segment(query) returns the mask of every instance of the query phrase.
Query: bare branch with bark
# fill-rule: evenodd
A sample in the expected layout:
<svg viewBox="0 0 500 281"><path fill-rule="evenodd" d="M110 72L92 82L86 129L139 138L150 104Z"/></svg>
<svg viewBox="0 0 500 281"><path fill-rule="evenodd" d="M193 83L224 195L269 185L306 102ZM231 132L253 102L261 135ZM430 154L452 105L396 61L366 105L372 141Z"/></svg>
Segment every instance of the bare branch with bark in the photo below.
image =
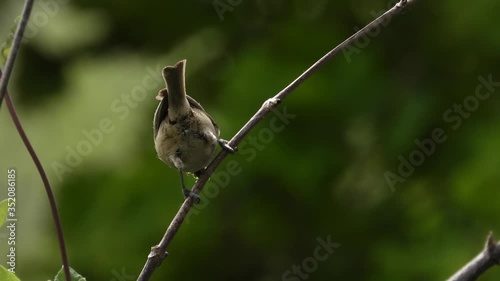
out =
<svg viewBox="0 0 500 281"><path fill-rule="evenodd" d="M446 281L470 281L477 280L477 278L492 266L500 264L500 243L495 241L491 232L487 238L484 249L473 259Z"/></svg>
<svg viewBox="0 0 500 281"><path fill-rule="evenodd" d="M416 0L402 0L390 9L331 50L316 62L286 87L273 97L264 102L261 107L228 143L232 147L236 147L239 143L257 124L261 120L303 82L316 72L324 64L330 59L353 44L359 38L366 35L372 30L381 26L383 22L398 14ZM163 237L158 245L152 247L145 264L137 280L140 281L145 281L149 280L155 270L168 255L166 249L178 231L194 203L192 197L188 197L184 202L167 229ZM199 194L210 177L228 154L227 150L222 150L209 165L200 177L192 189L195 194Z"/></svg>

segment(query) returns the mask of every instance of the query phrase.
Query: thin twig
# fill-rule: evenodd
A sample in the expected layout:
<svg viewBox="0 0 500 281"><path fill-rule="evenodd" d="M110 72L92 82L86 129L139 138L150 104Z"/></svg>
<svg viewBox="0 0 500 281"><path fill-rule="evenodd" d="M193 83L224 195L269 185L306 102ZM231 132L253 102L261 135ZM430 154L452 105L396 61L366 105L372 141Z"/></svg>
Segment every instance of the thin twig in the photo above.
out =
<svg viewBox="0 0 500 281"><path fill-rule="evenodd" d="M34 0L26 0L19 24L18 24L11 48L5 64L4 73L0 70L0 109L5 95L9 112L18 132L34 163L38 170L47 193L52 212L54 222L56 226L57 233L63 266L66 280L70 281L70 275L69 266L60 218L58 212L54 196L49 182L43 167L26 134L17 115L15 108L8 94L7 88L23 38L25 29L26 29L34 3Z"/></svg>
<svg viewBox="0 0 500 281"><path fill-rule="evenodd" d="M493 237L493 233L490 233L485 244L483 251L451 277L446 281L473 281L475 280L488 269L494 265L500 264L500 243L496 242Z"/></svg>
<svg viewBox="0 0 500 281"><path fill-rule="evenodd" d="M13 43L5 65L4 72L2 79L0 79L0 109L7 90L8 83L10 79L17 55L19 51L24 32L28 22L34 2L34 0L26 0L23 10L21 18L14 36Z"/></svg>
<svg viewBox="0 0 500 281"><path fill-rule="evenodd" d="M40 161L25 132L19 119L14 106L7 91L6 92L6 102L9 112L17 130L36 167L39 173L45 188L48 198L52 213L52 215L56 228L62 262L66 279L67 281L71 281L70 277L69 264L65 244L62 227L54 195L46 174ZM0 79L2 76L2 72L0 69Z"/></svg>
<svg viewBox="0 0 500 281"><path fill-rule="evenodd" d="M387 19L399 13L408 5L416 0L400 0L396 5L334 48L315 63L275 96L267 100L262 106L228 143L231 147L236 147L239 143L257 124L261 120L295 89L315 72L331 58L352 44L358 38L365 35L372 29L378 27ZM145 264L137 280L138 281L145 281L149 280L154 271L161 263L167 255L166 249L176 234L194 203L192 198L188 197L184 202L168 227L166 232L158 245L152 247ZM225 159L228 154L227 150L222 150L209 165L193 187L192 192L199 194L210 177L221 162Z"/></svg>

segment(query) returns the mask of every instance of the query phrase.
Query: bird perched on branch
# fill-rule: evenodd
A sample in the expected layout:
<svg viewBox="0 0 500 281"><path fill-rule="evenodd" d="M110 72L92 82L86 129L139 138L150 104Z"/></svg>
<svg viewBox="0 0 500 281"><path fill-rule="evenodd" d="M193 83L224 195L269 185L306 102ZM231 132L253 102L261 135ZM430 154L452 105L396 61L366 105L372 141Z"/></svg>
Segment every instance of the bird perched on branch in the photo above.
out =
<svg viewBox="0 0 500 281"><path fill-rule="evenodd" d="M169 166L178 170L180 175L182 190L184 197L193 197L195 201L199 201L199 196L190 191L185 187L183 173L193 173L198 176L210 162L212 159L218 142L221 147L231 153L235 151L225 140L219 138L220 132L218 127L214 121L206 112L198 102L186 94L185 81L185 72L186 60L181 60L176 65L164 67L162 74L166 84L166 88L160 90L156 98L160 102L155 112L153 124L154 130L154 138L155 148L160 159Z"/></svg>

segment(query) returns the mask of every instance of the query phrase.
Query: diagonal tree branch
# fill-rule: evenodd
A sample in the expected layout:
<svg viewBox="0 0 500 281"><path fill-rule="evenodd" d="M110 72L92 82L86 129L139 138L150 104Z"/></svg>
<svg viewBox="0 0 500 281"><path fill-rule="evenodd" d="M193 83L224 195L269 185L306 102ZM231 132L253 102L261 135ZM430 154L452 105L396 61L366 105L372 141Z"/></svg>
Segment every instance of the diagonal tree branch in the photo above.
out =
<svg viewBox="0 0 500 281"><path fill-rule="evenodd" d="M36 167L39 173L45 188L48 198L52 213L53 218L56 228L62 262L64 270L66 281L71 281L70 276L69 265L65 243L63 233L60 217L58 213L56 202L53 192L45 172L41 163L23 128L16 111L11 99L7 91L6 92L6 101L9 112L17 130ZM0 69L0 78L2 78L2 72Z"/></svg>
<svg viewBox="0 0 500 281"><path fill-rule="evenodd" d="M371 29L379 27L383 22L404 10L407 6L416 0L401 0L396 5L360 30L341 43L317 61L290 84L273 97L264 102L262 106L227 144L235 148L239 143L257 124L261 120L285 98L303 82L314 73L331 58L351 45L356 39L367 34ZM152 247L145 264L137 280L138 281L145 281L149 280L155 270L168 255L166 249L176 234L194 203L192 198L188 197L184 202L168 227L166 232L158 245ZM214 159L197 181L192 190L194 193L199 194L208 180L215 170L228 155L227 150L222 150Z"/></svg>
<svg viewBox="0 0 500 281"><path fill-rule="evenodd" d="M28 22L34 2L34 0L26 0L23 10L21 18L14 36L13 43L5 65L3 77L0 80L0 109L2 104L3 99L7 92L7 88L10 77L12 73L16 58L20 48L21 42L23 38L24 32Z"/></svg>
<svg viewBox="0 0 500 281"><path fill-rule="evenodd" d="M500 243L495 241L491 232L487 238L484 249L472 260L446 281L473 281L475 280L488 269L494 265L500 264Z"/></svg>

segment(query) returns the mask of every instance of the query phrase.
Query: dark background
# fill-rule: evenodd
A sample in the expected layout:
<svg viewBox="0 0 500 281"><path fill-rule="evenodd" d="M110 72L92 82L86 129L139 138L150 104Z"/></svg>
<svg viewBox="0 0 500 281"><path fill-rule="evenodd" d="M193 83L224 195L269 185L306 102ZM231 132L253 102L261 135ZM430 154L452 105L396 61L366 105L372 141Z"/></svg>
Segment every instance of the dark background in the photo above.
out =
<svg viewBox="0 0 500 281"><path fill-rule="evenodd" d="M493 1L421 1L354 45L350 53L337 55L290 95L277 109L295 115L279 132L271 123L272 115L262 121L240 145L240 153L226 159L210 183L211 188L169 247L170 254L151 280L299 280L283 274L313 255L319 238L341 244L330 256L307 275L308 280L444 280L479 252L489 231L500 233L498 217L500 136L499 89L483 100L474 99L480 76L500 82L498 70L500 40L497 16L500 3ZM187 1L39 0L9 88L29 136L42 161L55 190L64 227L71 266L90 280L135 280L143 266L151 246L158 243L182 201L177 172L157 159L152 137L152 118L157 102L154 97L162 86L159 69L187 58L187 89L218 122L223 138L230 139L267 99L280 91L320 57L392 5L395 1L259 0L231 1L236 6L219 16L212 1ZM61 265L54 227L41 181L12 124L4 104L0 113L0 174L13 167L17 169L18 185L17 275L23 280L46 280L52 278ZM397 168L419 150L418 141L430 140L436 128L447 137L408 174L402 176ZM4 0L0 2L0 38L6 38L22 5L19 1ZM229 164L238 166L226 185L217 184ZM461 116L453 106L475 101L479 101ZM480 280L498 280L500 272L493 268ZM389 172L402 177L391 185L385 180ZM2 240L0 253L8 252Z"/></svg>

